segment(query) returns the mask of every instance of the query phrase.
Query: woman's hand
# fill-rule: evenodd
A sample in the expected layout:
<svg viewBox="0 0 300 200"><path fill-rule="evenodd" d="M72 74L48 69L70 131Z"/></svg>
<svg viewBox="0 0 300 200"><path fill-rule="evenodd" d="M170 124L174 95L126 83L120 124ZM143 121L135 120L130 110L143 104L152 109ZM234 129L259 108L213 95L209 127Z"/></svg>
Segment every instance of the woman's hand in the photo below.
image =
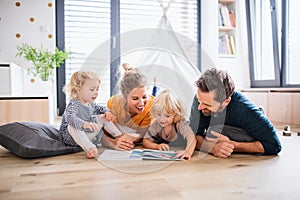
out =
<svg viewBox="0 0 300 200"><path fill-rule="evenodd" d="M115 147L116 150L128 151L134 148L134 144L132 140L131 140L129 135L125 134L123 134L123 135L115 139L116 140Z"/></svg>

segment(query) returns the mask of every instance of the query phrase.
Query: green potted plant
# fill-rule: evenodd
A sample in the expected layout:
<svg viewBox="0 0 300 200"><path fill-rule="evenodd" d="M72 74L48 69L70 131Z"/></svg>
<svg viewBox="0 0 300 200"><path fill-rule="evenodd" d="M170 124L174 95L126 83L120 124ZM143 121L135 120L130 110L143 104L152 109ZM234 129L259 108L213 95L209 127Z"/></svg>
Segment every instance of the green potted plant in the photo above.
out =
<svg viewBox="0 0 300 200"><path fill-rule="evenodd" d="M69 52L64 49L65 50L59 50L56 46L54 54L47 49L42 46L39 48L35 48L30 45L26 43L22 43L24 44L17 46L17 52L16 56L21 57L23 56L25 60L33 62L33 66L28 68L28 72L34 75L34 76L38 76L40 77L42 81L48 81L51 76L53 72L53 69L57 68L61 67L60 66L64 61L66 59L70 57L70 52Z"/></svg>

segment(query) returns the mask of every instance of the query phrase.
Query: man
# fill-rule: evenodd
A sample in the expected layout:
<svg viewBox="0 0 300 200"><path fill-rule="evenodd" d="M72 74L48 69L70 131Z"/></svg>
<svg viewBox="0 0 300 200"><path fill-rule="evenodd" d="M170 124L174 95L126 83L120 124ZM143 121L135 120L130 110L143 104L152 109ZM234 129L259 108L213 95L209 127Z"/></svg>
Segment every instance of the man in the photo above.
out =
<svg viewBox="0 0 300 200"><path fill-rule="evenodd" d="M210 153L217 157L228 158L233 152L256 153L268 155L275 155L281 151L281 144L276 134L275 128L264 114L262 110L257 107L241 93L235 90L235 86L233 80L226 72L215 68L212 68L205 71L196 82L197 90L197 94L194 100L191 110L190 125L196 135L197 141L196 149Z"/></svg>

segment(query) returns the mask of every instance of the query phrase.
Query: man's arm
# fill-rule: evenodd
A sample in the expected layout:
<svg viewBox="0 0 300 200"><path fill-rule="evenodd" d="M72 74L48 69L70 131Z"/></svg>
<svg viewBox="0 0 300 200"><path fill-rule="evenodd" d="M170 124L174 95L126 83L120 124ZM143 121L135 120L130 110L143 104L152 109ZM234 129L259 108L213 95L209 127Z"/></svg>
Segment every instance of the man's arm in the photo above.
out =
<svg viewBox="0 0 300 200"><path fill-rule="evenodd" d="M264 148L261 142L259 141L254 141L252 142L237 142L237 144L234 149L234 152L253 153L260 153L264 154L265 152Z"/></svg>
<svg viewBox="0 0 300 200"><path fill-rule="evenodd" d="M199 129L200 113L200 111L198 109L199 104L197 99L195 95L193 101L191 108L189 122L189 124L194 133L196 134L200 131L197 129Z"/></svg>
<svg viewBox="0 0 300 200"><path fill-rule="evenodd" d="M218 138L213 138L205 139L201 136L196 136L197 142L197 144L196 149L197 149L204 152L210 153L217 157L224 158L230 157L232 153L235 146L235 142L229 141L218 141Z"/></svg>
<svg viewBox="0 0 300 200"><path fill-rule="evenodd" d="M234 117L234 121L238 122L238 126L244 130L248 133L253 137L254 141L253 143L243 144L242 143L238 145L236 152L247 152L252 149L254 153L264 153L264 155L274 155L278 154L281 150L281 143L278 137L274 126L263 112L243 95L243 94L238 92L237 95L239 94L240 98L247 102L243 104L237 103L232 106L232 117Z"/></svg>
<svg viewBox="0 0 300 200"><path fill-rule="evenodd" d="M199 135L203 136L205 131L205 129L207 129L210 123L210 116L204 116L202 112L199 110L198 109L199 103L195 95L191 108L189 120L189 125L196 136Z"/></svg>
<svg viewBox="0 0 300 200"><path fill-rule="evenodd" d="M232 141L227 137L221 134L212 131L212 134L217 138L213 138L205 139L201 136L196 136L197 140L197 144L196 149L209 153L210 153L217 157L227 158L228 157L234 152L253 153L264 153L265 151L262 144L258 141L250 142L238 142Z"/></svg>

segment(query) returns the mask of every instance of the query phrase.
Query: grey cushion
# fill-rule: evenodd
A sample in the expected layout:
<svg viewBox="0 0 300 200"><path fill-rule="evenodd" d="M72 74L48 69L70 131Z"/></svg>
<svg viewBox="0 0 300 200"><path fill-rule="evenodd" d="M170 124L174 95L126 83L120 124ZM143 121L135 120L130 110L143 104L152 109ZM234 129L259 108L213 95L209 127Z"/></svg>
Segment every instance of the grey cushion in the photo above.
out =
<svg viewBox="0 0 300 200"><path fill-rule="evenodd" d="M37 158L44 157L53 156L71 153L82 151L80 147L67 146L62 142L58 140L58 129L51 125L50 124L34 122L14 122L0 126L0 144L7 149L16 155L25 158Z"/></svg>

